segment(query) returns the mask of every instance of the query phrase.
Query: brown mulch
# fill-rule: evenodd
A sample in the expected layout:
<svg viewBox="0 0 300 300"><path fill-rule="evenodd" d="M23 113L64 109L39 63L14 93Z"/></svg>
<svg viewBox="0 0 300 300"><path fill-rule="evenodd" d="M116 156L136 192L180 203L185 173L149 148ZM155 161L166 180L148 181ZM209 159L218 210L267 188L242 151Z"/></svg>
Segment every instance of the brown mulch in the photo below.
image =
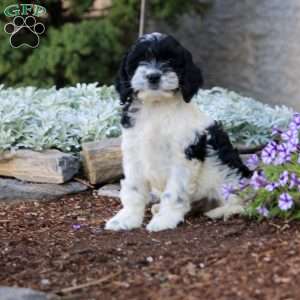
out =
<svg viewBox="0 0 300 300"><path fill-rule="evenodd" d="M128 232L110 232L103 230L104 221L119 209L117 200L93 196L90 192L78 195L67 197L58 201L0 204L0 285L27 287L55 293L63 299L78 299L82 300L103 299L156 299L203 299L207 300L216 299L299 299L300 279L300 240L299 223L269 222L258 222L237 218L227 221L212 221L204 217L189 218L184 224L175 230L149 234L144 228Z"/></svg>

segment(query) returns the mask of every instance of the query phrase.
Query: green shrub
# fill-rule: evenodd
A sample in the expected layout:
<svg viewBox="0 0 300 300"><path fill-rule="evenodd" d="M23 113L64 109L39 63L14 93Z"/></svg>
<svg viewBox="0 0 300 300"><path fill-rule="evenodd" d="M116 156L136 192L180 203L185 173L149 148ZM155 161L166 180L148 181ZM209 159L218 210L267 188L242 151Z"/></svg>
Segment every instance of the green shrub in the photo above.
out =
<svg viewBox="0 0 300 300"><path fill-rule="evenodd" d="M24 47L16 49L12 48L9 43L9 36L1 29L0 34L0 82L10 86L18 86L31 85L39 87L48 87L54 85L61 87L68 85L74 85L79 82L90 82L111 83L114 77L123 53L132 42L136 39L137 35L139 18L140 0L112 0L112 5L107 11L107 15L88 19L85 15L93 5L94 0L70 0L70 7L67 15L64 11L61 0L50 0L48 1L35 1L36 4L40 4L46 7L49 16L40 20L46 27L46 32L42 35L39 47L35 49ZM192 1L184 1L176 0L162 1L154 0L149 2L148 13L152 18L165 19L173 23L179 15L194 9L200 13L203 5L196 4ZM7 6L18 2L10 0L3 0L0 4L0 10L4 11ZM12 20L1 15L0 20L0 27L3 28L6 23Z"/></svg>

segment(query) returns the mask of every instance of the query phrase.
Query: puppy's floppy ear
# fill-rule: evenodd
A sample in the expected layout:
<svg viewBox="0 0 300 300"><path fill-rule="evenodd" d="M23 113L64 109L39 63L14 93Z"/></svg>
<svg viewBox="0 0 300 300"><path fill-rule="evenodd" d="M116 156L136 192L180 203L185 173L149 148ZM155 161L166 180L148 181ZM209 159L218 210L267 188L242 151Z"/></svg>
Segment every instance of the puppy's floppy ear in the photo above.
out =
<svg viewBox="0 0 300 300"><path fill-rule="evenodd" d="M185 48L184 53L184 57L185 63L182 81L182 92L183 98L185 102L190 102L192 98L197 92L199 88L203 85L203 79L201 70L194 64L191 53L187 50Z"/></svg>
<svg viewBox="0 0 300 300"><path fill-rule="evenodd" d="M133 90L132 90L130 82L130 78L127 72L127 68L126 67L127 63L128 53L126 53L123 58L119 69L117 77L115 81L115 87L120 96L120 104L123 105L131 103L132 101Z"/></svg>

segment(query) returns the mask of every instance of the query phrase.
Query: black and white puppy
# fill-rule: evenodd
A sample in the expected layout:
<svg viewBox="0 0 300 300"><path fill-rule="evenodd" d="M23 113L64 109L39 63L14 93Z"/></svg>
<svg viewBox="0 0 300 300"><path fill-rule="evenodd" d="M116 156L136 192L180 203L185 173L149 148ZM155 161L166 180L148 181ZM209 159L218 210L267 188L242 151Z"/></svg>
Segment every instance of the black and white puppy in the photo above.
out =
<svg viewBox="0 0 300 300"><path fill-rule="evenodd" d="M125 178L121 183L121 199L123 207L115 216L106 223L106 229L113 230L128 230L142 226L146 206L151 200L151 194L159 195L160 203L156 208L152 219L147 226L148 231L157 231L174 228L182 221L191 208L192 203L204 199L218 199L218 207L206 213L210 218L228 217L233 214L238 214L244 211L243 203L236 196L226 200L222 197L221 189L224 184L237 184L241 178L250 176L251 172L242 162L221 125L199 110L198 106L189 102L201 86L203 81L201 72L193 62L191 54L172 37L168 35L157 33L143 35L131 48L122 61L116 85L123 106L122 121L122 138L123 166Z"/></svg>

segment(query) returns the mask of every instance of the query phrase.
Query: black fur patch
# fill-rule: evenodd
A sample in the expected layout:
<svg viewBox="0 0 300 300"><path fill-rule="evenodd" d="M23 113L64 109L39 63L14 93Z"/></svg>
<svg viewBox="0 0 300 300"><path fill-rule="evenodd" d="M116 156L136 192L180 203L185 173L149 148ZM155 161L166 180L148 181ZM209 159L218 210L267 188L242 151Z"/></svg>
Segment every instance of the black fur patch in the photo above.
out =
<svg viewBox="0 0 300 300"><path fill-rule="evenodd" d="M124 128L129 129L127 128L132 128L134 125L133 119L131 118L129 114L129 110L131 103L128 103L123 106L121 116L121 124L123 127Z"/></svg>
<svg viewBox="0 0 300 300"><path fill-rule="evenodd" d="M195 140L190 146L185 149L185 154L188 160L196 159L203 162L209 154L208 153L208 147L210 147L217 153L218 157L222 163L228 165L231 169L236 169L238 173L240 173L242 177L250 178L252 176L252 172L244 165L241 159L237 150L233 146L230 141L228 134L224 130L222 124L218 122L216 122L206 129L207 133L201 135L197 132Z"/></svg>
<svg viewBox="0 0 300 300"><path fill-rule="evenodd" d="M207 154L206 143L207 145L207 138L206 134L201 135L198 133L196 133L196 137L194 143L189 146L185 149L185 154L187 158L187 159L191 160L193 159L197 159L203 162L204 161Z"/></svg>
<svg viewBox="0 0 300 300"><path fill-rule="evenodd" d="M233 146L230 141L228 134L224 130L222 124L218 122L216 122L211 126L207 130L209 135L209 139L207 140L207 144L211 146L217 153L218 156L222 163L227 165L233 169L237 169L240 174L244 177L248 178L252 176L252 172L244 165L241 159L237 150Z"/></svg>
<svg viewBox="0 0 300 300"><path fill-rule="evenodd" d="M134 127L135 123L135 117L134 115L139 112L140 109L139 108L132 105L132 103L125 103L127 104L123 105L121 117L121 124L125 129Z"/></svg>

